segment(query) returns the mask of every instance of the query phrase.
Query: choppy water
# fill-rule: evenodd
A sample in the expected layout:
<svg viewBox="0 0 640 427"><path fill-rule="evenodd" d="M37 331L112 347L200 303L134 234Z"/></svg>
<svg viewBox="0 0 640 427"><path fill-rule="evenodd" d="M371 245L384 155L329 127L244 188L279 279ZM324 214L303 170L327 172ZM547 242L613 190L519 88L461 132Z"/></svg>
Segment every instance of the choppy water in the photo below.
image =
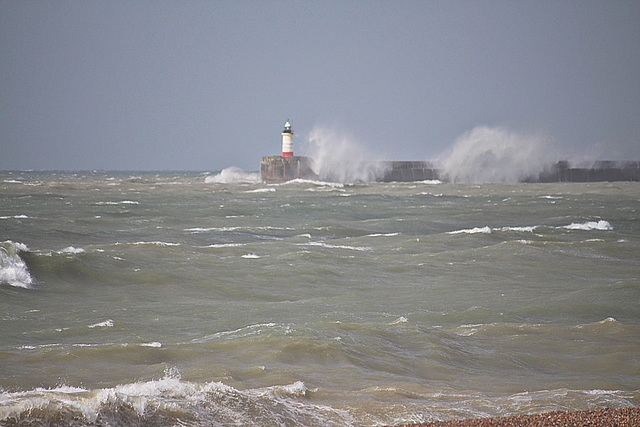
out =
<svg viewBox="0 0 640 427"><path fill-rule="evenodd" d="M0 182L0 423L219 425L374 425L640 404L640 187L638 183L474 185L423 183L378 183L347 185L307 182L269 185L257 182L236 183L197 173L2 173Z"/></svg>

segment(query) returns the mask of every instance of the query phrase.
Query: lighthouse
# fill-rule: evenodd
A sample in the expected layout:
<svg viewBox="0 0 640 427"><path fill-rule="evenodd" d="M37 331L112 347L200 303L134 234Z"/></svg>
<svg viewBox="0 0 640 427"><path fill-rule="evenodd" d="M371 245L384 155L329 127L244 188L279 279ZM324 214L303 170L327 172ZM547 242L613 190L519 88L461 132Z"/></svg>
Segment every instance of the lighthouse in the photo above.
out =
<svg viewBox="0 0 640 427"><path fill-rule="evenodd" d="M293 157L293 138L294 134L292 130L290 122L287 120L284 126L284 129L282 133L282 157Z"/></svg>

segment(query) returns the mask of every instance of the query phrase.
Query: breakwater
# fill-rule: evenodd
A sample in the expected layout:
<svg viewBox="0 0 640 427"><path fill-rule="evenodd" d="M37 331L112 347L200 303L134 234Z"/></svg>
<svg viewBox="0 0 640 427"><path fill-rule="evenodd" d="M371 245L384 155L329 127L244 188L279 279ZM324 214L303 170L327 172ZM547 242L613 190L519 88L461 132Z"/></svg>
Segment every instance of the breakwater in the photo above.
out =
<svg viewBox="0 0 640 427"><path fill-rule="evenodd" d="M589 167L572 167L568 161L559 161L550 168L542 172L538 177L534 177L530 182L605 182L628 181L640 181L640 161L634 161L617 162L611 161L596 161Z"/></svg>
<svg viewBox="0 0 640 427"><path fill-rule="evenodd" d="M560 161L544 169L539 175L526 177L522 182L591 182L640 181L640 162L636 161L615 162L611 161L597 161L588 167L573 167L568 161ZM354 162L354 167L375 170L374 181L387 182L406 182L432 180L449 181L446 173L435 163L423 161L381 161L377 162ZM301 156L286 157L276 156L262 157L260 170L262 180L266 182L282 182L297 179L326 179L314 172L312 158Z"/></svg>

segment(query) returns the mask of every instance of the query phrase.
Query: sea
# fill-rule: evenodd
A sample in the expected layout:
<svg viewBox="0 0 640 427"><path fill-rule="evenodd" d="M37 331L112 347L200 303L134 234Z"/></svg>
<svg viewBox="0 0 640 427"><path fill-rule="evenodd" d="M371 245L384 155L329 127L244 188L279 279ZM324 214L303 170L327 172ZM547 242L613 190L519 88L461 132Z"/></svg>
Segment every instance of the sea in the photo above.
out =
<svg viewBox="0 0 640 427"><path fill-rule="evenodd" d="M258 174L227 170L220 172L0 172L0 425L320 426L370 426L640 405L640 184L627 182L524 184L449 184L436 181L391 183L369 182L342 183L300 180L277 184L262 183Z"/></svg>

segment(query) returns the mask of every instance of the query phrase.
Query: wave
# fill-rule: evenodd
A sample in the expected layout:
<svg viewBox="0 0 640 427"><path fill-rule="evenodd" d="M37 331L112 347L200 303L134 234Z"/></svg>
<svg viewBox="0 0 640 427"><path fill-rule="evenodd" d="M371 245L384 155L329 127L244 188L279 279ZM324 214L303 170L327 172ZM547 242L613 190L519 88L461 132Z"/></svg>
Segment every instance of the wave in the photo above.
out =
<svg viewBox="0 0 640 427"><path fill-rule="evenodd" d="M337 188L344 188L345 184L340 182L324 181L307 179L297 178L292 180L285 182L279 185L296 184L309 184L319 186L323 186Z"/></svg>
<svg viewBox="0 0 640 427"><path fill-rule="evenodd" d="M205 183L227 184L240 183L261 183L261 178L259 173L247 172L237 167L230 167L225 169L224 169L219 173L212 176L207 176L205 179Z"/></svg>
<svg viewBox="0 0 640 427"><path fill-rule="evenodd" d="M480 393L444 388L415 389L398 384L388 385L373 385L359 391L363 398L374 403L365 409L350 405L343 409L313 402L319 390L308 388L304 382L298 381L288 384L243 390L216 381L201 383L182 380L175 368L166 370L165 377L157 380L124 384L113 387L92 390L81 387L63 385L53 388L36 388L32 390L0 393L0 425L57 425L80 426L125 425L153 425L216 426L224 425L269 426L297 425L304 426L329 425L398 425L408 423L467 418L477 418L578 409L634 406L638 392L594 388L582 390L566 388L527 391L508 395L484 395Z"/></svg>
<svg viewBox="0 0 640 427"><path fill-rule="evenodd" d="M276 190L275 188L271 187L267 188L261 188L252 190L248 190L244 192L246 193L264 193L275 192Z"/></svg>
<svg viewBox="0 0 640 427"><path fill-rule="evenodd" d="M0 216L0 219L6 220L7 219L29 219L30 217L26 215L16 215L12 216Z"/></svg>
<svg viewBox="0 0 640 427"><path fill-rule="evenodd" d="M519 134L503 128L495 128L479 126L462 135L440 159L444 174L449 182L456 183L513 183L520 182L529 178L537 178L539 174L551 165L553 157L542 138L536 136Z"/></svg>
<svg viewBox="0 0 640 427"><path fill-rule="evenodd" d="M221 244L213 244L201 247L202 248L213 248L217 249L224 248L241 247L247 245L244 243L225 243Z"/></svg>
<svg viewBox="0 0 640 427"><path fill-rule="evenodd" d="M119 246L127 246L131 245L136 246L151 246L172 247L179 246L182 244L178 243L158 241L139 241L137 242L126 243L118 242L114 243L114 245Z"/></svg>
<svg viewBox="0 0 640 427"><path fill-rule="evenodd" d="M262 257L253 253L248 253L250 254L245 254L241 256L242 258L249 259L258 259Z"/></svg>
<svg viewBox="0 0 640 427"><path fill-rule="evenodd" d="M354 419L347 412L310 402L309 397L316 391L308 389L301 380L290 384L245 390L240 390L220 382L197 383L182 380L174 370L168 370L163 379L119 385L111 388L93 390L65 385L50 389L38 388L33 390L0 394L0 423L59 425L233 425L261 426L278 425L354 425Z"/></svg>
<svg viewBox="0 0 640 427"><path fill-rule="evenodd" d="M86 251L82 248L76 248L72 246L70 246L58 251L58 253L63 254L78 254L83 253Z"/></svg>
<svg viewBox="0 0 640 427"><path fill-rule="evenodd" d="M317 246L332 249L343 249L359 251L370 251L373 249L369 247L360 247L344 245L334 245L321 242L308 242L310 243L305 243L300 245L309 246Z"/></svg>
<svg viewBox="0 0 640 427"><path fill-rule="evenodd" d="M26 264L20 256L20 252L29 252L28 246L8 240L0 243L0 284L7 284L14 287L18 287L28 289L33 286L34 280L30 273Z"/></svg>
<svg viewBox="0 0 640 427"><path fill-rule="evenodd" d="M383 162L370 161L372 156L366 147L347 135L322 126L317 126L312 129L309 138L309 144L313 161L312 166L313 171L324 181L343 183L362 182L368 182L375 181L383 177L389 166Z"/></svg>
<svg viewBox="0 0 640 427"><path fill-rule="evenodd" d="M113 327L113 321L112 319L108 319L105 321L93 324L88 326L88 328L95 328L100 327L104 328L109 327Z"/></svg>
<svg viewBox="0 0 640 427"><path fill-rule="evenodd" d="M500 231L507 232L511 231L520 232L533 232L543 226L539 225L534 225L532 226L518 226L492 227L487 226L481 227L476 227L469 229L461 229L448 232L447 234L479 234L477 233L489 234L495 231ZM589 231L597 230L600 231L608 231L613 230L613 226L606 220L600 220L598 221L589 221L582 223L573 223L564 226L552 227L558 229L578 230Z"/></svg>
<svg viewBox="0 0 640 427"><path fill-rule="evenodd" d="M490 227L486 226L482 227L475 227L471 229L464 229L452 231L447 233L448 234L475 234L479 233L488 234L492 231Z"/></svg>
<svg viewBox="0 0 640 427"><path fill-rule="evenodd" d="M590 221L582 223L573 223L569 225L561 227L559 228L563 228L571 230L582 230L586 231L597 230L609 231L614 229L609 222L604 220L600 220L598 221Z"/></svg>
<svg viewBox="0 0 640 427"><path fill-rule="evenodd" d="M136 201L124 200L123 201L115 202L97 202L94 204L100 206L109 205L139 205L140 203Z"/></svg>

